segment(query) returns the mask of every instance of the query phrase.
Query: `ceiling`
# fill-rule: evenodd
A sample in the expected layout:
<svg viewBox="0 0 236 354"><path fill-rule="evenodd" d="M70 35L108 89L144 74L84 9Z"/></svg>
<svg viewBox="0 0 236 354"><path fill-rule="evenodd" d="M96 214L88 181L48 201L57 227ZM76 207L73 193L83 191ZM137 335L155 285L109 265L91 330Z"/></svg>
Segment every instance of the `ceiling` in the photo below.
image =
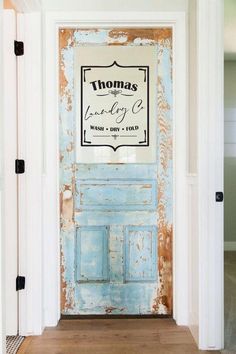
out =
<svg viewBox="0 0 236 354"><path fill-rule="evenodd" d="M187 9L189 0L125 0L67 0L41 0L44 10L49 11L184 11Z"/></svg>

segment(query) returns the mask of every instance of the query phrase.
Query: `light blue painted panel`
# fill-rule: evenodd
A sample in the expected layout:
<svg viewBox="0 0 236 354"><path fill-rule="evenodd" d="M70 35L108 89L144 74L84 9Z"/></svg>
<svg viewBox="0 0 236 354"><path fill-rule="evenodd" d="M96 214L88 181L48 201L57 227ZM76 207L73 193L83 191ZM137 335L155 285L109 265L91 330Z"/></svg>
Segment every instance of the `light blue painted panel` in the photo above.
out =
<svg viewBox="0 0 236 354"><path fill-rule="evenodd" d="M80 309L79 313L84 315L91 314L97 315L100 314L116 314L125 315L134 314L132 315L152 314L153 310L151 300L154 299L158 289L158 286L156 282L144 282L142 283L130 282L125 284L117 283L85 283L77 285L75 291L75 306L67 311L68 314L77 314L78 308Z"/></svg>
<svg viewBox="0 0 236 354"><path fill-rule="evenodd" d="M102 180L84 181L80 180L77 184L76 204L76 208L82 210L156 210L156 181L147 180L147 181L114 180L110 181Z"/></svg>
<svg viewBox="0 0 236 354"><path fill-rule="evenodd" d="M77 228L76 237L76 252L75 259L76 277L76 281L82 282L101 281L108 281L109 277L108 263L108 227L83 227Z"/></svg>
<svg viewBox="0 0 236 354"><path fill-rule="evenodd" d="M116 179L114 180L121 179L126 179L124 178L137 180L139 179L144 180L155 180L157 175L157 164L150 164L146 165L142 164L76 164L76 179L79 180L96 179L109 180Z"/></svg>
<svg viewBox="0 0 236 354"><path fill-rule="evenodd" d="M123 250L124 236L124 226L120 225L111 225L110 228L109 246L110 266L110 282L113 283L123 283L124 281L124 254Z"/></svg>
<svg viewBox="0 0 236 354"><path fill-rule="evenodd" d="M93 226L100 225L152 225L156 223L157 215L157 211L118 211L114 212L106 211L85 211L81 212L77 211L74 215L76 225L95 225Z"/></svg>
<svg viewBox="0 0 236 354"><path fill-rule="evenodd" d="M156 281L157 259L157 249L156 245L157 235L157 228L153 226L142 226L144 227L136 226L127 226L125 234L125 282L135 282Z"/></svg>

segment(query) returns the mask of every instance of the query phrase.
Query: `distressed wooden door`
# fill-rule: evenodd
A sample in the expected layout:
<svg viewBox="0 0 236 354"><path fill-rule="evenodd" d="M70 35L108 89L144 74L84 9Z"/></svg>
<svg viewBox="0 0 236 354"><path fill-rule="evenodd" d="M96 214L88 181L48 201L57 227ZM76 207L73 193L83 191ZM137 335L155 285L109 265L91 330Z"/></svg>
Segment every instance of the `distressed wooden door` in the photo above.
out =
<svg viewBox="0 0 236 354"><path fill-rule="evenodd" d="M61 219L61 314L138 314L143 315L147 314L168 315L172 313L172 241L173 237L172 214L173 205L172 150L172 30L168 28L144 29L64 29L59 30L60 92L60 185ZM76 123L75 71L74 67L75 51L79 45L156 46L157 74L155 78L157 95L156 104L157 115L149 118L156 121L156 160L151 163L76 163L76 137L81 136Z"/></svg>

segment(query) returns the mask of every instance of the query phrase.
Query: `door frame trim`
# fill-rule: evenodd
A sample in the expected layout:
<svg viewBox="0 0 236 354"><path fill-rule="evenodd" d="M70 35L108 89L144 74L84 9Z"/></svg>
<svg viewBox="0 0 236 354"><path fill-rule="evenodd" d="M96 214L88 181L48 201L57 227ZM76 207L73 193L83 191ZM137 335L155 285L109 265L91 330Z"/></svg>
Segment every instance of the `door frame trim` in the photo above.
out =
<svg viewBox="0 0 236 354"><path fill-rule="evenodd" d="M173 278L174 318L179 325L188 325L188 265L187 212L187 114L187 75L186 26L185 13L181 12L72 12L50 12L45 15L44 50L47 54L44 65L44 119L45 139L43 144L45 148L44 153L43 204L44 236L43 263L47 265L43 275L44 307L44 326L55 326L60 318L60 241L59 188L59 161L58 118L59 114L57 102L59 97L58 66L58 29L62 27L92 27L163 27L173 27L173 51L174 55L173 68L174 75L173 86L173 115L174 127L173 131L174 145L173 152L174 166L174 211L173 224L174 228L173 251Z"/></svg>
<svg viewBox="0 0 236 354"><path fill-rule="evenodd" d="M18 119L18 158L25 160L25 173L18 176L18 210L19 220L18 229L19 245L18 249L19 259L19 275L26 277L26 285L24 290L19 291L19 331L20 335L41 334L43 329L43 298L41 294L43 287L42 278L43 274L42 251L42 158L42 47L41 24L41 15L39 11L32 13L17 13L17 40L24 42L24 55L18 57L17 61Z"/></svg>
<svg viewBox="0 0 236 354"><path fill-rule="evenodd" d="M18 329L18 294L15 288L15 283L18 270L18 216L17 195L18 191L17 184L18 177L15 173L15 160L18 156L17 129L17 60L13 50L13 44L16 37L16 14L14 10L3 10L3 63L8 65L4 66L3 79L3 89L4 93L3 102L3 187L3 221L4 231L7 236L5 239L5 285L5 311L8 316L6 318L6 335L17 335Z"/></svg>
<svg viewBox="0 0 236 354"><path fill-rule="evenodd" d="M197 108L198 124L198 175L197 179L198 189L198 227L199 257L198 261L199 281L199 347L203 350L218 350L224 348L224 206L222 202L216 202L216 191L223 191L224 183L224 99L223 91L224 83L224 42L223 38L224 28L224 5L222 0L197 0L197 7L197 90L198 104Z"/></svg>

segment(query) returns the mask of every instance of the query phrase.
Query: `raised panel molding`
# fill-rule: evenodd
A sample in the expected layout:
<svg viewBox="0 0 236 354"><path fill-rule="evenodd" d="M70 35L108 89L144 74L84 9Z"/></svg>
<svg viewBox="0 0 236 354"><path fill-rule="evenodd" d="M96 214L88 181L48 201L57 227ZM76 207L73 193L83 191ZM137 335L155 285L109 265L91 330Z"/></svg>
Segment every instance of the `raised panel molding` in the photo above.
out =
<svg viewBox="0 0 236 354"><path fill-rule="evenodd" d="M156 281L157 267L157 228L154 226L128 226L125 230L125 282L137 282Z"/></svg>
<svg viewBox="0 0 236 354"><path fill-rule="evenodd" d="M123 179L136 180L155 180L158 172L156 164L113 164L102 164L92 165L92 169L90 164L76 164L76 180L87 180L95 180L104 179L104 174L108 180L113 180Z"/></svg>
<svg viewBox="0 0 236 354"><path fill-rule="evenodd" d="M99 226L89 227L83 226L85 227L78 227L76 231L76 240L75 269L76 281L81 282L103 282L109 280L109 271L108 248L108 242L109 228L105 226Z"/></svg>
<svg viewBox="0 0 236 354"><path fill-rule="evenodd" d="M143 226L149 224L155 224L157 216L157 212L152 210L148 211L110 211L90 210L86 210L82 212L76 211L74 215L75 217L75 221L78 226L87 224L96 226L97 225L115 225L123 223L123 225L138 225Z"/></svg>
<svg viewBox="0 0 236 354"><path fill-rule="evenodd" d="M110 181L104 180L91 180L89 181L79 180L76 187L77 190L75 204L76 202L76 209L81 210L152 210L156 210L157 202L156 181L152 180L141 180L137 181L129 180L114 180Z"/></svg>

